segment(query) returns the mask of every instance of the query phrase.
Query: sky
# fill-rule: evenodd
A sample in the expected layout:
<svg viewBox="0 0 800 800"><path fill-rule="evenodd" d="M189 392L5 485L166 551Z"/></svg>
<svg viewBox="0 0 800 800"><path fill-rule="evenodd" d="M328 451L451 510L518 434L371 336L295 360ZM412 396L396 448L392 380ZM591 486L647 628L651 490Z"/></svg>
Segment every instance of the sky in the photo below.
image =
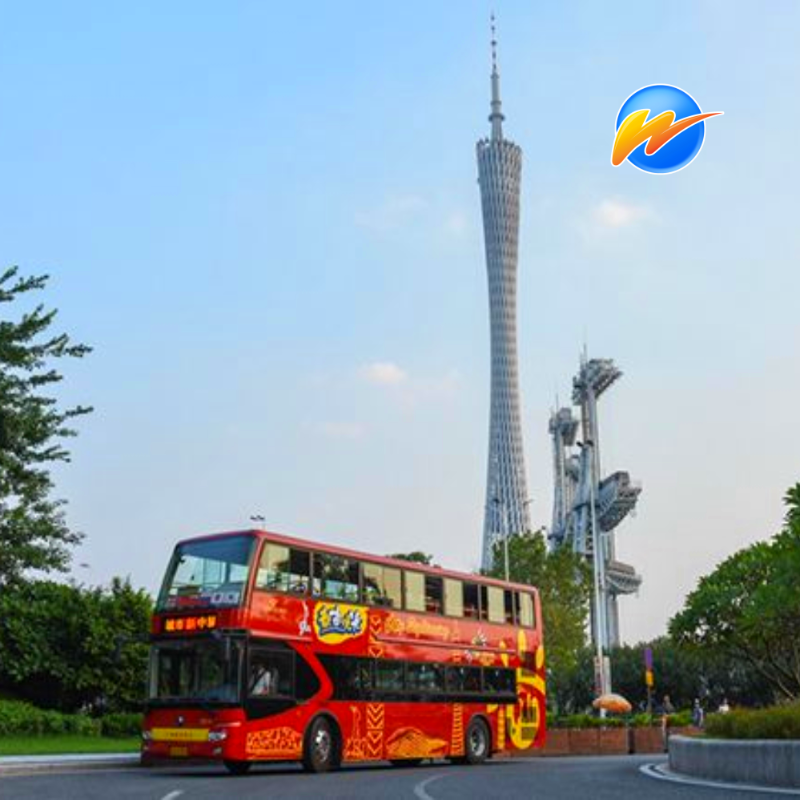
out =
<svg viewBox="0 0 800 800"><path fill-rule="evenodd" d="M190 535L248 527L250 515L263 515L269 529L377 553L423 549L443 565L472 571L479 563L489 418L489 321L474 142L489 132L489 4L194 2L3 4L0 49L0 263L51 276L43 301L59 309L58 328L95 347L91 357L65 366L60 401L94 405L71 446L73 462L56 470L58 495L69 499L68 522L87 537L75 554L71 576L89 585L127 574L134 584L156 592L174 542ZM552 472L547 422L557 397L566 401L584 343L591 357L613 357L625 375L601 400L599 412L602 470L627 469L643 487L637 514L618 528L617 553L644 576L639 596L620 600L622 636L628 643L658 636L700 577L737 549L777 532L783 515L782 494L800 478L799 252L797 155L800 7L796 2L531 3L496 1L505 132L524 151L519 276L519 342L526 459L535 526L551 522ZM725 112L707 122L703 151L687 169L664 177L609 163L617 111L630 93L653 82L681 86L707 111Z"/></svg>

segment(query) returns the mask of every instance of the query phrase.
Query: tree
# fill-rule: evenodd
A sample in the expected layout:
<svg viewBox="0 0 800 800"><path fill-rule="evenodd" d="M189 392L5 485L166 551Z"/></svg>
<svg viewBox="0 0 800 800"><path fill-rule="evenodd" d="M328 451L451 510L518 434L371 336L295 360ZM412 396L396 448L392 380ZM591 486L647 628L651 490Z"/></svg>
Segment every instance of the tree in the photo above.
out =
<svg viewBox="0 0 800 800"><path fill-rule="evenodd" d="M549 702L560 709L571 706L574 701L572 694L572 678L581 671L579 655L585 643L585 633L589 610L590 578L586 562L566 547L548 553L543 533L539 531L511 535L508 539L509 567L509 580L536 586L539 590L544 621L545 649L547 655L548 691ZM494 567L489 574L502 579L505 574L505 545L500 541L494 547ZM587 682L591 686L592 677L591 670Z"/></svg>
<svg viewBox="0 0 800 800"><path fill-rule="evenodd" d="M22 313L17 321L0 320L0 586L18 579L26 569L47 570L65 570L69 557L69 547L80 540L80 535L68 529L63 514L64 501L52 498L53 482L47 467L55 462L69 461L69 454L63 445L63 439L76 435L68 421L91 411L88 407L60 408L55 398L45 395L46 390L61 381L62 377L52 365L53 361L67 357L79 358L91 351L87 346L72 343L67 335L48 333L57 313L39 304L31 311ZM19 277L17 267L12 267L0 275L0 303L11 303L45 287L49 276Z"/></svg>
<svg viewBox="0 0 800 800"><path fill-rule="evenodd" d="M392 554L386 557L400 560L422 564L430 566L433 560L433 556L420 551L414 551L407 553L400 553Z"/></svg>
<svg viewBox="0 0 800 800"><path fill-rule="evenodd" d="M144 699L147 668L149 627L153 601L144 590L134 590L128 581L114 579L108 589L83 587L49 581L21 582L6 587L0 595L0 689L42 706L72 712L86 705L116 711L139 708Z"/></svg>
<svg viewBox="0 0 800 800"><path fill-rule="evenodd" d="M749 666L778 697L794 699L800 697L800 540L800 483L788 490L785 500L787 511L783 529L770 541L757 543L739 551L724 561L709 575L702 578L697 587L687 598L684 609L669 622L670 634L680 643L703 652L740 660Z"/></svg>

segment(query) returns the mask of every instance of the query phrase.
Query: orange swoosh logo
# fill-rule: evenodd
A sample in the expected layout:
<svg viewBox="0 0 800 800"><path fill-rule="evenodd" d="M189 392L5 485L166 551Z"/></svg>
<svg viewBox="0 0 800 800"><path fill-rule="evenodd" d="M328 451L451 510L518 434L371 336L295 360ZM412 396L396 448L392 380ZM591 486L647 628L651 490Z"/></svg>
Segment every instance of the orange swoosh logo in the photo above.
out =
<svg viewBox="0 0 800 800"><path fill-rule="evenodd" d="M675 122L675 112L670 110L658 115L648 122L646 122L650 109L643 109L631 113L620 125L615 138L612 154L612 166L618 166L639 146L644 142L649 141L645 148L645 155L652 155L678 134L707 118L722 114L723 112L704 113L690 116Z"/></svg>

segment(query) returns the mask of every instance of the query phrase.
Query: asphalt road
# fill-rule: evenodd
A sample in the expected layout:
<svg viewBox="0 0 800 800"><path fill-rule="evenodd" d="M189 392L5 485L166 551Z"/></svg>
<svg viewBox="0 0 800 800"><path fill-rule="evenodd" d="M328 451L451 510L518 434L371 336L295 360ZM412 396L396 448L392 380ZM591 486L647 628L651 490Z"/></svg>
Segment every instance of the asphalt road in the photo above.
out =
<svg viewBox="0 0 800 800"><path fill-rule="evenodd" d="M222 768L213 768L96 770L55 774L43 773L0 777L0 798L18 800L27 798L69 800L106 800L110 798L146 798L150 800L187 800L234 797L238 800L272 797L333 800L357 798L378 798L392 800L461 800L467 798L535 798L563 800L621 800L625 798L668 800L684 798L752 800L766 800L768 794L672 784L645 776L638 770L641 765L664 760L651 756L528 759L493 761L479 767L457 766L441 763L411 768L399 768L381 765L348 767L326 775L308 775L295 765L260 766L244 777L229 776Z"/></svg>

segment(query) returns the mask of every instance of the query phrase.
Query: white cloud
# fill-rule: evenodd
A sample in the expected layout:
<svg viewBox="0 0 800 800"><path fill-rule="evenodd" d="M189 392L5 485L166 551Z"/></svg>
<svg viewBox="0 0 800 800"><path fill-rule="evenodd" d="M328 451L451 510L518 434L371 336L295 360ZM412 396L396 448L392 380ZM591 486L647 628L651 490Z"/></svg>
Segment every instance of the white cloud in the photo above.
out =
<svg viewBox="0 0 800 800"><path fill-rule="evenodd" d="M592 212L592 218L596 225L606 228L616 229L626 227L651 216L650 211L645 207L626 202L619 199L610 198L602 201Z"/></svg>
<svg viewBox="0 0 800 800"><path fill-rule="evenodd" d="M461 237L465 232L467 228L467 220L465 215L459 211L454 211L447 216L444 223L444 229L446 233L454 237Z"/></svg>
<svg viewBox="0 0 800 800"><path fill-rule="evenodd" d="M419 213L428 206L426 202L421 196L410 194L406 195L388 195L382 203L370 209L357 211L354 216L355 225L377 233L384 233L398 229L412 222Z"/></svg>
<svg viewBox="0 0 800 800"><path fill-rule="evenodd" d="M404 383L408 377L407 373L400 367L396 364L392 362L373 362L373 363L362 366L360 370L360 374L364 380L377 385L398 385Z"/></svg>
<svg viewBox="0 0 800 800"><path fill-rule="evenodd" d="M328 421L320 423L317 427L320 433L328 438L335 439L345 439L350 440L362 438L365 432L364 426L358 422L338 421Z"/></svg>

